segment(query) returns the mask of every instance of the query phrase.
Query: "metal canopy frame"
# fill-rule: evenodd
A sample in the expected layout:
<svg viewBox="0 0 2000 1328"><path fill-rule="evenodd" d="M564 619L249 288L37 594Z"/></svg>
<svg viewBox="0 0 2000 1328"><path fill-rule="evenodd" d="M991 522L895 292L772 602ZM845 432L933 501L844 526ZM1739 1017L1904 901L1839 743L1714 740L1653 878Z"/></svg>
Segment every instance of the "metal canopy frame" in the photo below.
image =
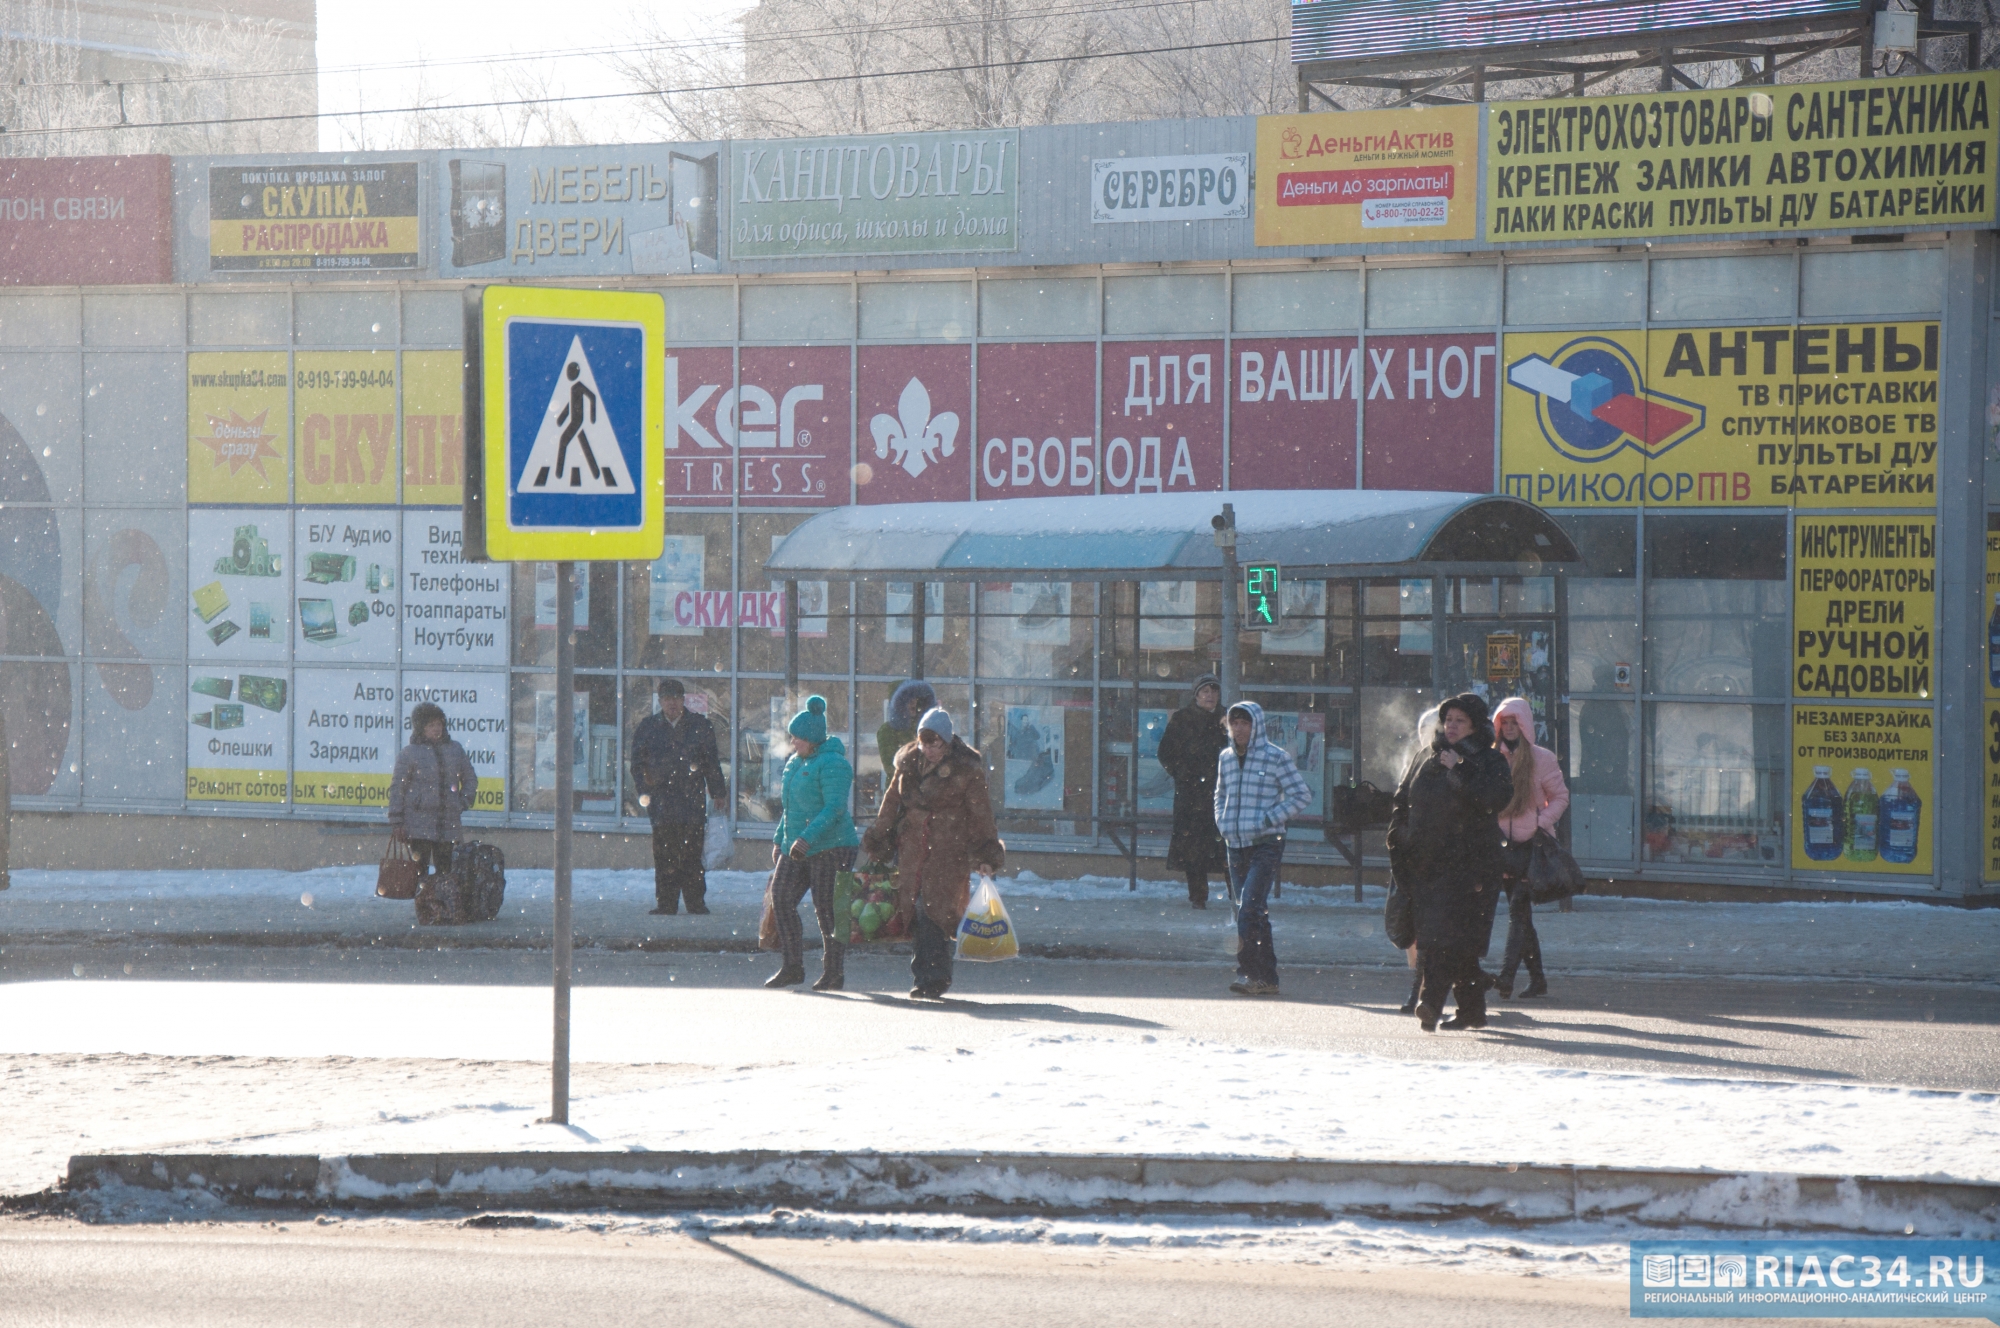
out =
<svg viewBox="0 0 2000 1328"><path fill-rule="evenodd" d="M1297 65L1298 111L1346 110L1332 90L1344 87L1395 91L1399 95L1386 106L1478 104L1489 99L1489 88L1509 83L1567 77L1571 86L1558 96L1586 96L1614 77L1635 69L1658 68L1658 91L1703 88L1682 65L1726 60L1755 61L1758 67L1745 85L1773 85L1785 69L1826 51L1858 47L1861 77L1875 77L1874 14L1898 7L1883 0L1863 0L1855 14L1750 22L1685 30L1647 44L1625 36L1351 60L1310 62ZM1917 0L1918 42L1963 37L1962 69L1976 66L1979 23L1936 18L1934 0ZM1939 73L1917 55L1908 58L1919 73Z"/></svg>

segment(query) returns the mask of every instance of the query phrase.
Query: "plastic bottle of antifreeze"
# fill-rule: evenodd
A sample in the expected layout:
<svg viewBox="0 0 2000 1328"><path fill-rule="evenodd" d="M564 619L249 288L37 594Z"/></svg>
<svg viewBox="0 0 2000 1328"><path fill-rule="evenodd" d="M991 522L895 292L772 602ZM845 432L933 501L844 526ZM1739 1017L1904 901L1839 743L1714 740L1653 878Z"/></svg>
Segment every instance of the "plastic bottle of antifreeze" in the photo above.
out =
<svg viewBox="0 0 2000 1328"><path fill-rule="evenodd" d="M1879 798L1873 786L1870 772L1865 768L1854 768L1852 780L1845 793L1847 828L1845 855L1849 861L1866 862L1877 860L1878 852L1878 828Z"/></svg>
<svg viewBox="0 0 2000 1328"><path fill-rule="evenodd" d="M1906 864L1913 862L1916 856L1920 830L1921 801L1909 782L1909 771L1899 768L1894 770L1892 787L1878 801L1880 852L1882 859L1888 862Z"/></svg>
<svg viewBox="0 0 2000 1328"><path fill-rule="evenodd" d="M1816 765L1813 769L1814 780L1802 797L1804 846L1807 857L1813 860L1828 861L1838 858L1842 852L1845 836L1843 799L1831 780L1831 767Z"/></svg>

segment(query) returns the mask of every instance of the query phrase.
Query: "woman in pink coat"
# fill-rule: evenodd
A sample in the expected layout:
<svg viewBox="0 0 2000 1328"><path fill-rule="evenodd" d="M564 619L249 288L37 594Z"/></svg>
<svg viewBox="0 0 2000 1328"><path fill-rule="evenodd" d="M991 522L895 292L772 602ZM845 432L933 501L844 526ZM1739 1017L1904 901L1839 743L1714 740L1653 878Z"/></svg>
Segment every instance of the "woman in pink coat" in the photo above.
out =
<svg viewBox="0 0 2000 1328"><path fill-rule="evenodd" d="M1532 898L1527 876L1531 842L1539 831L1554 835L1570 798L1555 752L1534 744L1535 724L1529 700L1513 696L1501 702L1494 715L1499 748L1507 757L1513 778L1514 797L1498 817L1503 840L1503 887L1508 895L1510 920L1502 969L1498 973L1497 994L1502 1000L1511 998L1517 969L1525 962L1531 982L1522 994L1523 998L1547 995L1541 952L1532 916Z"/></svg>

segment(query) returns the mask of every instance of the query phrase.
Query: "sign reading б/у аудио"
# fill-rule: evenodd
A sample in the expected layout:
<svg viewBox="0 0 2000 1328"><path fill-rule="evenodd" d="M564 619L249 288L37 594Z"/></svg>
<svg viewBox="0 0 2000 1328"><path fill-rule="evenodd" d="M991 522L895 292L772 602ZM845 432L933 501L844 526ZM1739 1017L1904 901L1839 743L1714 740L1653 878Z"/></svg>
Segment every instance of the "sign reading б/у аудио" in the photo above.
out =
<svg viewBox="0 0 2000 1328"><path fill-rule="evenodd" d="M730 257L747 259L1015 251L1018 243L1017 184L1019 149L1016 131L996 130L737 142L731 145Z"/></svg>

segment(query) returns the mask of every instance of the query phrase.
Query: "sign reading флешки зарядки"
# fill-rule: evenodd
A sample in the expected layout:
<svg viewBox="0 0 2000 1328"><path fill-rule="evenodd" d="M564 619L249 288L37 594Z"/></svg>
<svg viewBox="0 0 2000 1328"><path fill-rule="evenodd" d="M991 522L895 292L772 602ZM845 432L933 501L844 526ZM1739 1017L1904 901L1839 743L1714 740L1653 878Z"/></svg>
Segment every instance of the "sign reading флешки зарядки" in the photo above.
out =
<svg viewBox="0 0 2000 1328"><path fill-rule="evenodd" d="M921 253L1012 252L1018 247L1018 134L1012 129L785 140L752 140L730 144L731 213L728 244L733 259Z"/></svg>
<svg viewBox="0 0 2000 1328"><path fill-rule="evenodd" d="M1487 109L1485 178L1482 185L1486 241L1594 240L1634 237L1992 225L1995 215L1995 116L2000 74L1982 72L1905 78L1568 100L1493 104Z"/></svg>
<svg viewBox="0 0 2000 1328"><path fill-rule="evenodd" d="M211 167L209 175L209 266L211 270L384 270L417 268L420 262L419 165L415 161L347 164L312 163Z"/></svg>

